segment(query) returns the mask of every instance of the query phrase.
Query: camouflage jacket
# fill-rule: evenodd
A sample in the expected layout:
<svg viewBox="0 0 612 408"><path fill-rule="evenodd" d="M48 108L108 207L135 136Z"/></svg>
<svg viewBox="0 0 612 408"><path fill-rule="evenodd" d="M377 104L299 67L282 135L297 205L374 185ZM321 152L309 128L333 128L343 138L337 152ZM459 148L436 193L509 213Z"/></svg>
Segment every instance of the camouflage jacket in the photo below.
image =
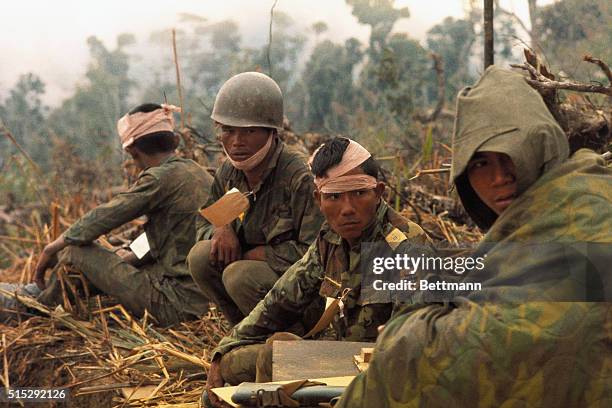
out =
<svg viewBox="0 0 612 408"><path fill-rule="evenodd" d="M153 260L160 267L151 269L158 276L151 276L154 284L167 278L178 279L189 287L195 286L185 263L189 251L195 242L196 232L196 217L198 210L208 198L212 177L195 162L172 155L158 166L148 168L141 173L133 186L127 191L119 194L110 201L91 210L74 223L63 235L67 242L74 245L83 245L91 243L100 236L142 215L148 216L144 227L150 247L150 254Z"/></svg>
<svg viewBox="0 0 612 408"><path fill-rule="evenodd" d="M316 240L310 247L302 259L295 263L276 283L266 296L244 320L234 327L230 335L221 340L214 354L224 354L235 347L264 342L272 333L288 330L294 323L302 321L307 326L313 326L321 315L325 305L325 298L336 297L346 289L350 290L344 300L343 318L336 316L333 326L338 339L354 341L375 341L378 326L387 322L391 315L395 306L392 302L381 303L362 297L359 243L352 249L325 223ZM403 218L381 201L374 222L364 233L361 239L361 243L384 241L386 236L396 228L402 231L406 237L405 244L428 244L429 238L419 226Z"/></svg>
<svg viewBox="0 0 612 408"><path fill-rule="evenodd" d="M480 218L479 224L490 229L475 253L485 257L484 269L465 272L465 281L480 282L483 290L469 292L449 303L409 306L389 323L378 341L369 368L351 383L336 408L376 407L385 408L432 406L439 407L559 406L586 407L612 405L612 362L610 355L612 313L610 264L612 260L612 170L596 152L584 149L567 158L567 140L538 95L516 74L491 66L476 86L463 91L458 104L457 135L453 144L454 160L461 160L464 166L485 138L495 137L496 152L507 152L515 164L519 195L498 217ZM483 205L465 194L461 199L472 216ZM486 125L492 120L499 129Z"/></svg>
<svg viewBox="0 0 612 408"><path fill-rule="evenodd" d="M315 239L323 218L314 202L313 195L314 186L312 177L303 159L299 154L290 151L282 141L278 140L276 147L262 178L262 182L252 189L253 194L249 196L250 206L241 220L237 220L232 224L241 244L243 253L261 244L266 246L266 261L270 267L280 275L290 266L303 256L311 242ZM206 206L210 205L234 187L243 192L250 192L246 177L242 171L235 168L226 160L215 174L210 196ZM207 220L199 216L198 239L210 239L214 228Z"/></svg>

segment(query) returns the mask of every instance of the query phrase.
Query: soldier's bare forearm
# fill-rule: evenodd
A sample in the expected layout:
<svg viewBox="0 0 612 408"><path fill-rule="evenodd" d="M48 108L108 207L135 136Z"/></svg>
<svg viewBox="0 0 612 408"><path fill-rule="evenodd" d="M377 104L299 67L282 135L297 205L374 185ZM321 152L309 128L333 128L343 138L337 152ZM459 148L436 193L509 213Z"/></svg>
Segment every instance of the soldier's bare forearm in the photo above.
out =
<svg viewBox="0 0 612 408"><path fill-rule="evenodd" d="M58 238L46 246L43 250L43 252L47 252L49 255L53 255L60 251L69 245L64 238L62 234Z"/></svg>

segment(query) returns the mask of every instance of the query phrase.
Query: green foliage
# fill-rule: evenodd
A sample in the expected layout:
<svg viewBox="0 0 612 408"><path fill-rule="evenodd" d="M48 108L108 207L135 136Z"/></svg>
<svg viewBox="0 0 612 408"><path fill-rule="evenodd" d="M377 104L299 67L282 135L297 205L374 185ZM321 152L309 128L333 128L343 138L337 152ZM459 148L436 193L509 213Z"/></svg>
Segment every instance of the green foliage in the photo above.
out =
<svg viewBox="0 0 612 408"><path fill-rule="evenodd" d="M568 75L582 81L588 81L592 79L605 80L600 70L591 64L579 62L584 54L590 54L609 63L612 59L612 31L610 27L612 20L612 9L608 0L564 0L542 7L538 13L538 29L541 34L540 42L546 56L554 70L562 70Z"/></svg>
<svg viewBox="0 0 612 408"><path fill-rule="evenodd" d="M303 49L306 39L303 34L292 30L293 20L290 16L277 10L274 14L273 24L272 41L269 55L272 66L268 68L268 45L266 44L254 53L252 64L257 67L263 72L269 74L279 85L283 89L287 89L296 71L298 59Z"/></svg>
<svg viewBox="0 0 612 408"><path fill-rule="evenodd" d="M61 107L53 111L49 118L48 125L55 134L60 135L76 145L80 154L85 157L90 158L98 157L101 152L110 150L116 151L115 160L119 159L119 145L116 133L116 122L128 109L128 96L134 85L134 81L128 77L129 57L125 49L135 41L132 35L123 34L118 37L116 47L113 51L108 50L100 40L93 36L88 39L91 61L87 70L85 83L78 85L74 95L62 103Z"/></svg>
<svg viewBox="0 0 612 408"><path fill-rule="evenodd" d="M295 130L341 134L360 139L376 152L407 151L424 162L430 157L433 144L451 132L440 125L423 127L412 118L432 107L437 100L437 82L429 52L441 55L445 74L446 107L451 109L457 92L474 81L482 66L482 1L470 1L464 19L446 18L428 32L425 46L405 33L394 32L395 23L410 15L407 8L396 7L394 0L346 0L357 20L371 29L368 42L364 44L353 38L341 44L326 40L325 34L333 22L318 21L303 29L312 36L311 55L303 56L307 38L290 15L275 10L272 28L272 44L268 45L268 22L261 24L264 41L256 47L244 46L240 26L233 20L211 21L200 15L181 14L176 37L181 73L184 106L190 124L209 137L213 134L210 116L216 92L228 78L238 73L253 70L271 74L285 94L285 111ZM45 90L44 83L34 74L23 75L0 104L0 116L21 144L40 165L46 166L63 158L50 153L49 140L60 139L73 145L85 165L79 168L82 174L90 164L86 159L96 159L116 168L121 155L116 133L116 122L133 104L145 101L179 103L170 29L152 33L150 43L159 46L158 54L164 56L161 63L146 67L147 74L141 78L131 68L133 35L120 34L113 49L108 48L96 37L89 37L90 62L84 77L78 80L74 93L50 113L41 100ZM605 0L561 0L537 9L537 29L547 56L556 71L558 67L581 80L603 80L600 70L590 64L577 64L582 55L587 52L608 62L611 58L610 8ZM495 17L496 41L496 63L503 64L512 58L516 21L506 14L498 12ZM26 188L20 178L4 178L3 189ZM4 138L0 139L4 164L15 150ZM66 172L77 164L72 157L58 173Z"/></svg>
<svg viewBox="0 0 612 408"><path fill-rule="evenodd" d="M396 22L400 19L409 17L410 13L407 7L396 9L394 6L395 0L346 0L347 4L352 7L352 14L357 17L358 21L362 24L371 25L370 50L373 53L380 52L385 43L387 38Z"/></svg>
<svg viewBox="0 0 612 408"><path fill-rule="evenodd" d="M346 0L359 22L371 26L369 45L366 51L367 56L357 84L356 101L356 117L351 120L352 134L365 138L372 144L372 139L380 137L380 131L388 134L384 137L397 147L413 145L411 141L417 134L412 119L416 106L420 106L426 99L426 87L423 81L430 76L427 52L420 44L403 33L391 34L396 22L409 16L408 8L395 8L393 0ZM359 127L365 123L369 124L364 128Z"/></svg>
<svg viewBox="0 0 612 408"><path fill-rule="evenodd" d="M470 73L469 65L465 63L469 58L471 54L473 45L476 41L476 34L472 22L465 19L455 19L451 17L446 17L442 23L435 26L427 32L427 44L430 50L438 54L442 59L444 66L446 89L446 98L448 103L452 102L460 89L467 84L472 82L474 78Z"/></svg>
<svg viewBox="0 0 612 408"><path fill-rule="evenodd" d="M302 109L299 113L305 122L305 129L320 131L346 132L348 123L347 118L355 104L355 87L353 81L355 65L363 58L359 42L355 39L348 39L343 46L334 44L330 41L324 41L316 46L303 72L303 85L307 94Z"/></svg>
<svg viewBox="0 0 612 408"><path fill-rule="evenodd" d="M45 84L37 75L30 73L20 76L15 86L10 90L9 95L0 107L0 119L11 132L17 141L34 159L41 161L45 160L44 142L46 135L44 122L48 109L43 103L41 98L45 91ZM8 155L16 152L16 148L1 134L0 139L0 146L3 156L7 157Z"/></svg>
<svg viewBox="0 0 612 408"><path fill-rule="evenodd" d="M26 159L15 154L13 157L7 160L0 169L2 170L2 175L0 178L0 205L19 206L38 201L38 193L34 182L36 175Z"/></svg>
<svg viewBox="0 0 612 408"><path fill-rule="evenodd" d="M318 22L313 23L311 27L314 32L317 36L327 31L329 27L328 27L327 23L326 23L322 21L318 21Z"/></svg>
<svg viewBox="0 0 612 408"><path fill-rule="evenodd" d="M426 131L425 140L423 144L422 153L422 162L425 163L431 160L433 149L433 130L432 125L428 126Z"/></svg>
<svg viewBox="0 0 612 408"><path fill-rule="evenodd" d="M389 109L397 119L398 123L406 125L416 108L424 104L423 88L429 80L431 70L426 50L415 40L410 39L406 34L395 34L390 37L387 45L383 50L381 59L375 71L376 77L375 85Z"/></svg>

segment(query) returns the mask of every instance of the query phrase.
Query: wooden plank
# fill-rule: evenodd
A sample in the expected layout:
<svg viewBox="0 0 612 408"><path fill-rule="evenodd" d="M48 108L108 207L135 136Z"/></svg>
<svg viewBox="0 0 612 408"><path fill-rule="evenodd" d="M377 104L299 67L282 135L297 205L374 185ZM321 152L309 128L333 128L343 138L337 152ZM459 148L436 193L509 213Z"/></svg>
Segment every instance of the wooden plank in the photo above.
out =
<svg viewBox="0 0 612 408"><path fill-rule="evenodd" d="M362 372L366 371L368 369L370 360L372 356L374 349L373 347L361 348L361 353L358 355L354 355L354 361L359 371Z"/></svg>
<svg viewBox="0 0 612 408"><path fill-rule="evenodd" d="M273 354L272 375L273 381L282 381L296 379L305 379L357 375L359 372L353 359L354 354L360 354L362 348L372 348L375 343L338 341L300 340L302 341L274 341L273 346Z"/></svg>

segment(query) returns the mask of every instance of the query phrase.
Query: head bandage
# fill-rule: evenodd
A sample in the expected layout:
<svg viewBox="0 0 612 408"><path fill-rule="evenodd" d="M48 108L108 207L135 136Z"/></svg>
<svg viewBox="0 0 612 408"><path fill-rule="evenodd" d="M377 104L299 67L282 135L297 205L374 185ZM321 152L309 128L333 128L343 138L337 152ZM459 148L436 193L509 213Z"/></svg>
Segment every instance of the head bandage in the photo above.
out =
<svg viewBox="0 0 612 408"><path fill-rule="evenodd" d="M180 112L180 108L173 105L162 104L161 109L157 109L151 112L140 112L132 114L125 114L117 123L117 129L122 145L124 149L133 144L138 138L155 132L166 131L174 132L174 123L173 112Z"/></svg>
<svg viewBox="0 0 612 408"><path fill-rule="evenodd" d="M377 185L377 178L364 174L344 175L364 162L372 156L365 148L351 139L343 155L341 162L327 170L325 177L315 177L314 183L320 193L341 193L349 191L364 189L374 189ZM312 161L320 149L320 146L314 153L310 161L311 164Z"/></svg>

